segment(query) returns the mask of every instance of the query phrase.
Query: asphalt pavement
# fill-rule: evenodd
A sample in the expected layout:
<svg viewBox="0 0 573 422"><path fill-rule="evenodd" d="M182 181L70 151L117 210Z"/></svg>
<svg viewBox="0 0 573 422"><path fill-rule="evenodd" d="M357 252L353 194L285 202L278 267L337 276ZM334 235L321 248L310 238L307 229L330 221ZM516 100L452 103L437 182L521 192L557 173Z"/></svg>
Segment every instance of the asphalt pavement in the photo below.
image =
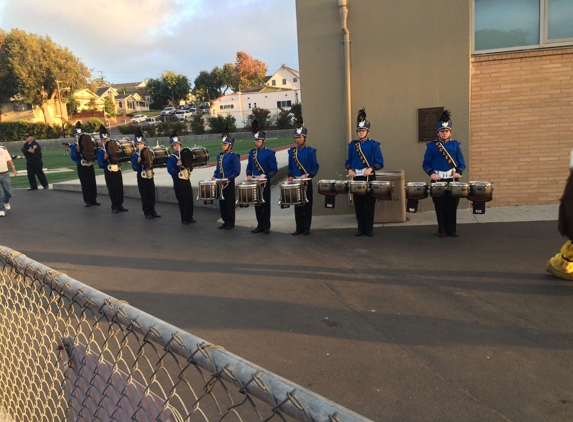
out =
<svg viewBox="0 0 573 422"><path fill-rule="evenodd" d="M161 202L156 207L162 219L145 220L138 198L126 198L127 213L111 214L108 197L100 193L101 206L85 208L79 192L51 190L15 190L7 216L0 219L0 244L18 250L35 260L203 338L376 421L573 421L573 284L551 276L544 271L548 259L557 253L565 241L556 231L557 206L489 208L484 216L475 216L467 209L459 211L459 238L437 238L434 213L409 214L407 223L376 225L374 237L356 237L353 216L315 216L311 236L289 236L294 227L293 209L273 209L271 234L250 234L255 222L253 207L238 210L237 226L231 231L217 230L219 215L217 208L196 207L196 224L181 226L177 203Z"/></svg>

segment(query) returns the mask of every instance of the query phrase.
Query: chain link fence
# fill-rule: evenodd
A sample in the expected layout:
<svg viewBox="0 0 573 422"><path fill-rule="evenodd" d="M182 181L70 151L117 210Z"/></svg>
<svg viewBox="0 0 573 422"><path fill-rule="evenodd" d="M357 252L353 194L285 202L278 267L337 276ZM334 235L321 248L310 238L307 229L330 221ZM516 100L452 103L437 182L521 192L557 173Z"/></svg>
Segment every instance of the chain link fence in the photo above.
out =
<svg viewBox="0 0 573 422"><path fill-rule="evenodd" d="M184 421L320 421L326 422L363 421L367 419L243 359L118 300L34 261L14 250L0 246L0 422L59 421L177 422Z"/></svg>

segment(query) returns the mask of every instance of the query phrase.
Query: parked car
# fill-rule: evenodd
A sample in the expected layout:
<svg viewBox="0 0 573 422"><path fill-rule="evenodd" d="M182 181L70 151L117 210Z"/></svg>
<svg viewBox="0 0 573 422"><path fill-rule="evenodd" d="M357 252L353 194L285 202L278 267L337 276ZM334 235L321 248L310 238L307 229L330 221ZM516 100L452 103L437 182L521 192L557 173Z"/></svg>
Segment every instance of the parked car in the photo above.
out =
<svg viewBox="0 0 573 422"><path fill-rule="evenodd" d="M162 116L171 115L175 114L176 110L174 107L165 107L161 112L161 114Z"/></svg>
<svg viewBox="0 0 573 422"><path fill-rule="evenodd" d="M143 114L139 114L132 117L131 122L133 124L137 124L146 120L147 116Z"/></svg>
<svg viewBox="0 0 573 422"><path fill-rule="evenodd" d="M192 114L186 110L177 110L175 114L175 115L179 121L182 121L191 118Z"/></svg>
<svg viewBox="0 0 573 422"><path fill-rule="evenodd" d="M149 117L144 120L146 121L141 122L140 125L141 127L145 127L150 125L152 126L156 126L160 124L161 123L160 120L159 120L154 117Z"/></svg>
<svg viewBox="0 0 573 422"><path fill-rule="evenodd" d="M197 114L197 109L195 107L191 107L187 110L193 115Z"/></svg>
<svg viewBox="0 0 573 422"><path fill-rule="evenodd" d="M159 120L163 122L168 121L178 121L178 118L174 115L162 115L158 117L158 121Z"/></svg>

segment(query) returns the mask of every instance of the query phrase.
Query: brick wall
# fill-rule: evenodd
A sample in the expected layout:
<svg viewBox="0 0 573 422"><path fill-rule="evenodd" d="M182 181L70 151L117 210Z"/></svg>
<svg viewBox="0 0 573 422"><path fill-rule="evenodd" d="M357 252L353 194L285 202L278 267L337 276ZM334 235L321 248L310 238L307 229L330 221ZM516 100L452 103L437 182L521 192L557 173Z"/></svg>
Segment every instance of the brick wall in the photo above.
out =
<svg viewBox="0 0 573 422"><path fill-rule="evenodd" d="M500 206L550 204L558 203L568 174L569 153L573 147L573 47L472 57L471 99L471 136L470 159L472 180L494 181L494 199L489 205Z"/></svg>

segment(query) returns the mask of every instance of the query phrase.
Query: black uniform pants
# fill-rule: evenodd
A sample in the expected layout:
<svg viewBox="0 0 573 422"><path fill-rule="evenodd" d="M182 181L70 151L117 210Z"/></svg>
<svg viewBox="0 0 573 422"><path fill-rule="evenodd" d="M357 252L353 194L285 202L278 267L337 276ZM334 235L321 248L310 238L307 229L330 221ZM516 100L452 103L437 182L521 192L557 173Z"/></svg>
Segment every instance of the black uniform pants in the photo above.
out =
<svg viewBox="0 0 573 422"><path fill-rule="evenodd" d="M178 178L173 178L173 184L176 198L178 202L180 211L181 219L182 222L190 222L193 218L194 207L193 200L193 190L191 185L190 180L186 180Z"/></svg>
<svg viewBox="0 0 573 422"><path fill-rule="evenodd" d="M268 179L263 190L263 198L265 202L261 205L255 206L255 211L257 222L257 229L270 230L271 224L270 220L271 214L271 189L270 185L271 183L270 179Z"/></svg>
<svg viewBox="0 0 573 422"><path fill-rule="evenodd" d="M112 210L123 206L124 195L123 188L123 183L122 174L121 170L116 172L112 172L104 168L104 175L110 198L111 202L111 206Z"/></svg>
<svg viewBox="0 0 573 422"><path fill-rule="evenodd" d="M228 227L234 227L235 223L235 203L236 199L235 194L235 180L231 179L228 184L222 191L224 199L219 200L220 211L221 217L224 223Z"/></svg>
<svg viewBox="0 0 573 422"><path fill-rule="evenodd" d="M29 183L31 189L37 189L38 187L36 180L36 176L44 188L48 186L48 182L46 177L42 169L43 167L43 162L40 158L35 160L27 160L26 166Z"/></svg>
<svg viewBox="0 0 573 422"><path fill-rule="evenodd" d="M446 191L444 196L432 198L434 203L438 226L438 233L452 233L456 232L457 216L457 210L459 199L451 196L450 191Z"/></svg>
<svg viewBox="0 0 573 422"><path fill-rule="evenodd" d="M77 168L78 177L80 181L83 197L85 203L91 203L96 201L97 197L97 187L95 175L95 170L93 166L84 166L80 164Z"/></svg>
<svg viewBox="0 0 573 422"><path fill-rule="evenodd" d="M358 227L358 231L365 233L369 233L373 231L375 209L376 199L369 194L364 195L353 195L354 208ZM365 176L357 176L352 180L359 181L366 181L367 179ZM372 174L368 177L369 182L370 181L376 180L376 176Z"/></svg>
<svg viewBox="0 0 573 422"><path fill-rule="evenodd" d="M148 179L141 177L141 172L137 172L137 180L138 188L140 195L142 203L142 209L145 216L152 214L155 210L155 187L154 178Z"/></svg>
<svg viewBox="0 0 573 422"><path fill-rule="evenodd" d="M297 232L309 232L310 230L312 219L313 193L313 188L312 181L308 181L306 185L307 186L306 191L308 202L303 205L298 205L294 207L295 211L295 215L296 229Z"/></svg>

